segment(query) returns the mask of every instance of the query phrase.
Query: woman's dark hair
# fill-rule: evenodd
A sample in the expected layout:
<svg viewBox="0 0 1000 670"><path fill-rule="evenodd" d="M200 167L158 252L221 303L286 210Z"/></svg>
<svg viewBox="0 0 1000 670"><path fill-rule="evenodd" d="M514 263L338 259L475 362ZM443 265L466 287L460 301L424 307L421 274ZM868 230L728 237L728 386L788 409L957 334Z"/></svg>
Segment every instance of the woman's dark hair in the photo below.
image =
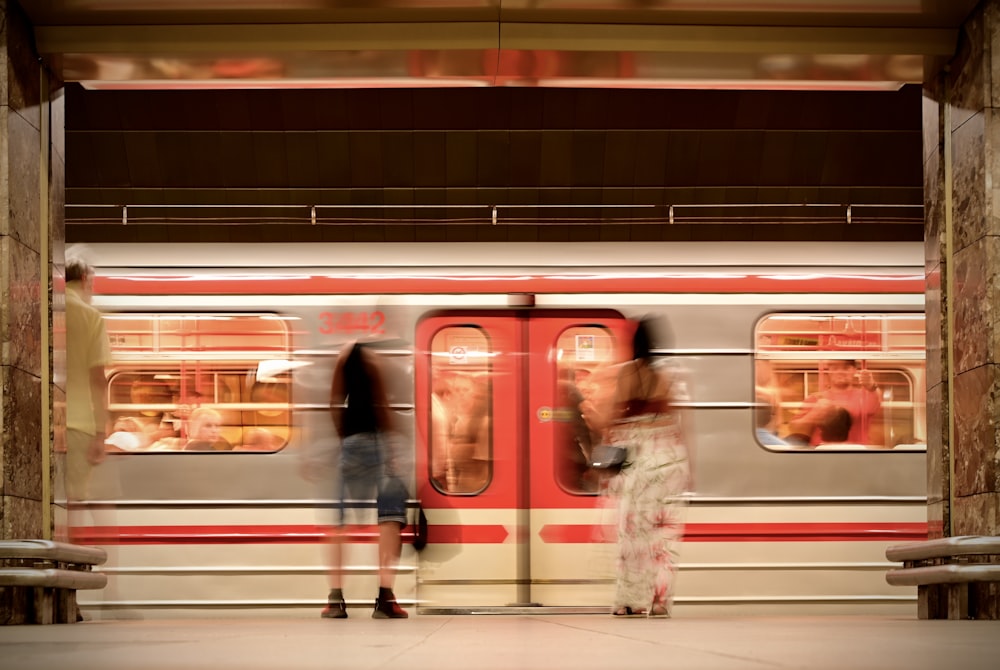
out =
<svg viewBox="0 0 1000 670"><path fill-rule="evenodd" d="M633 338L633 359L640 360L648 360L651 356L651 335L648 320L643 319L637 322L636 329Z"/></svg>
<svg viewBox="0 0 1000 670"><path fill-rule="evenodd" d="M636 322L636 329L633 336L633 359L649 361L653 356L653 349L670 349L672 345L672 332L668 322L662 315L654 318L648 317L639 318Z"/></svg>

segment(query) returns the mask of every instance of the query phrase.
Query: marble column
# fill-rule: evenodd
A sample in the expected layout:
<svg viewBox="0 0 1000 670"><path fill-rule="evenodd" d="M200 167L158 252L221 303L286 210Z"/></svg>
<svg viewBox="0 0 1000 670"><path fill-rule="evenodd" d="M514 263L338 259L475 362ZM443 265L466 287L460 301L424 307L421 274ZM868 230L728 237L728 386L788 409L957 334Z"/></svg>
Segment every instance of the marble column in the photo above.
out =
<svg viewBox="0 0 1000 670"><path fill-rule="evenodd" d="M60 86L50 84L34 52L31 24L14 0L0 0L0 212L0 420L0 539L52 538L58 513L54 506L53 449L54 426L65 423L56 409L60 404L54 349L52 342L53 258L63 258L63 107ZM0 623L19 623L25 616L25 599L18 589L3 589L0 595Z"/></svg>
<svg viewBox="0 0 1000 670"><path fill-rule="evenodd" d="M970 535L1000 536L1000 0L985 0L963 26L957 52L945 70L926 84L924 105L928 355L928 484L930 537ZM919 612L924 618L953 618L960 610L959 601L967 597L970 617L1000 619L1000 585L972 585L966 594L961 588L921 589Z"/></svg>

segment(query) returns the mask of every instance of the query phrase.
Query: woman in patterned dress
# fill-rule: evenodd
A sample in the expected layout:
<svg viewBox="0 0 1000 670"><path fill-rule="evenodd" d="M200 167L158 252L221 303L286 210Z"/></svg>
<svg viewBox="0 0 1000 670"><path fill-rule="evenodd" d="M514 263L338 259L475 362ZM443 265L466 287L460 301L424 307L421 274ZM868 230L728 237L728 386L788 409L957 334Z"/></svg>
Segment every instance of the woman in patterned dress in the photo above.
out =
<svg viewBox="0 0 1000 670"><path fill-rule="evenodd" d="M627 446L628 456L622 471L608 482L608 493L617 499L617 534L618 548L616 588L612 613L617 616L670 616L679 545L684 528L683 515L686 502L683 494L690 489L691 477L687 442L677 402L688 399L684 383L672 375L652 367L649 324L643 321L638 324L633 341L633 360L624 364L617 378L613 416L608 431L609 443Z"/></svg>

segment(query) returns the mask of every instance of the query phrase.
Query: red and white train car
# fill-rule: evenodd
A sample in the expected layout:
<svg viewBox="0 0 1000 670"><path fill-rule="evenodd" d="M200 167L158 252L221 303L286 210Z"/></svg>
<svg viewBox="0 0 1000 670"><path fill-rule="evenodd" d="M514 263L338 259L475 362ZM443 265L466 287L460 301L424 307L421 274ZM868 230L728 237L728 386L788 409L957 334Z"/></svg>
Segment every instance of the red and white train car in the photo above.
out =
<svg viewBox="0 0 1000 670"><path fill-rule="evenodd" d="M579 456L575 409L567 406L565 384L575 382L596 404L604 401L614 366L626 358L635 317L662 317L672 335L655 353L688 388L695 470L676 592L677 615L721 612L902 612L911 609L916 592L885 584L885 546L927 537L923 250L921 244L851 243L557 243L421 245L420 244L98 245L76 250L98 268L94 303L105 312L114 353L108 401L114 417L137 420L141 439L113 452L95 472L89 500L74 506L68 522L74 540L108 547L110 586L102 593L80 594L83 606L97 612L141 611L142 615L277 611L317 616L326 594L324 534L335 494L332 463L336 449L328 403L332 363L346 340L373 339L385 366L413 492L429 519L428 545L420 552L406 546L397 581L397 597L418 612L605 611L610 604L613 567L612 520ZM876 379L881 407L860 441L799 447L760 439L756 417L766 402L771 432L782 437L805 398L824 384L821 361L850 359ZM351 606L369 605L375 592L374 528L355 525L345 591ZM215 408L222 420L222 437L211 450L183 450L194 406ZM435 401L449 407L449 432L434 426Z"/></svg>

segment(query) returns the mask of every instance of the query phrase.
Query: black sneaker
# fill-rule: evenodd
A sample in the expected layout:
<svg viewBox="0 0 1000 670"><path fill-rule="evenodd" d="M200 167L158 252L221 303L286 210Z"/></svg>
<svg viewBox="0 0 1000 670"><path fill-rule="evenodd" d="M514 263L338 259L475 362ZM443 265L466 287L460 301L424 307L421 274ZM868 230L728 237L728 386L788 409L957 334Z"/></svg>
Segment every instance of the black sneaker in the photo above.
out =
<svg viewBox="0 0 1000 670"><path fill-rule="evenodd" d="M408 618L408 613L399 606L394 596L389 596L392 598L376 598L375 607L371 618L378 619L399 619Z"/></svg>
<svg viewBox="0 0 1000 670"><path fill-rule="evenodd" d="M330 601L321 613L321 617L324 618L339 619L348 618L345 601L342 599L338 601Z"/></svg>

